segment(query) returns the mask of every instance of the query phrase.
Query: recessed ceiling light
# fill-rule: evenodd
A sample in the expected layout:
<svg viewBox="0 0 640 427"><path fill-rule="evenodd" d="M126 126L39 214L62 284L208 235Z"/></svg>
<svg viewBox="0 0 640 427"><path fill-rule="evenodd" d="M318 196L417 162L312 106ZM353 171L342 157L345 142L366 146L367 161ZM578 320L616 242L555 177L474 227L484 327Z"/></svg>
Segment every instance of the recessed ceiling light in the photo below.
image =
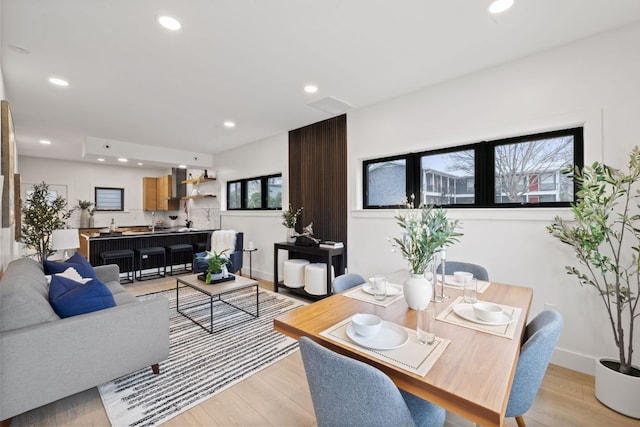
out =
<svg viewBox="0 0 640 427"><path fill-rule="evenodd" d="M513 6L514 0L494 0L490 5L488 9L491 14L498 14L503 12L507 10Z"/></svg>
<svg viewBox="0 0 640 427"><path fill-rule="evenodd" d="M50 83L56 85L56 86L65 87L69 86L69 82L63 79L55 77L50 77L49 80Z"/></svg>
<svg viewBox="0 0 640 427"><path fill-rule="evenodd" d="M43 140L45 139L39 141L39 142L44 145L50 145L51 143L51 141L49 140Z"/></svg>
<svg viewBox="0 0 640 427"><path fill-rule="evenodd" d="M188 167L185 165L179 165L178 168L182 169L186 169Z"/></svg>
<svg viewBox="0 0 640 427"><path fill-rule="evenodd" d="M128 159L126 158L118 158L117 160L120 162L128 162Z"/></svg>
<svg viewBox="0 0 640 427"><path fill-rule="evenodd" d="M176 19L172 17L168 16L159 16L157 19L159 24L166 29L173 31L178 31L181 27L181 23Z"/></svg>
<svg viewBox="0 0 640 427"><path fill-rule="evenodd" d="M104 158L98 158L97 161L102 162L106 161L105 160Z"/></svg>
<svg viewBox="0 0 640 427"><path fill-rule="evenodd" d="M318 91L318 87L314 85L308 85L304 87L305 92L310 93L315 93Z"/></svg>
<svg viewBox="0 0 640 427"><path fill-rule="evenodd" d="M138 162L137 164L138 166L142 166L144 164L142 162Z"/></svg>
<svg viewBox="0 0 640 427"><path fill-rule="evenodd" d="M235 127L235 123L231 121L225 121L224 124L224 126L228 128L232 128Z"/></svg>

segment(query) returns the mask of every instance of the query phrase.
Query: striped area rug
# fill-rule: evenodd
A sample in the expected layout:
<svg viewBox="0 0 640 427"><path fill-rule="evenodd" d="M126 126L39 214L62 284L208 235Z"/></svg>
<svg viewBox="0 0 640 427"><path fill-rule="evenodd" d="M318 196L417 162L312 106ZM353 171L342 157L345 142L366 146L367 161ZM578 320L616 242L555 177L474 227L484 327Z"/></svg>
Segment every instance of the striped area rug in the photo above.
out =
<svg viewBox="0 0 640 427"><path fill-rule="evenodd" d="M175 289L139 297L152 298L162 294L170 300L170 358L160 364L161 375L155 375L147 368L102 385L98 389L111 423L115 426L155 426L172 418L288 355L299 347L296 341L273 330L273 319L281 314L299 307L304 303L286 296L263 290L259 291L260 315L257 319L250 315L220 302L214 303L214 331L225 327L229 328L210 334L187 318L176 312ZM208 322L209 316L208 297L188 288L180 288L180 307L183 312L183 300L185 305L202 302L200 307L189 310L190 316ZM225 296L224 299L255 314L255 288Z"/></svg>

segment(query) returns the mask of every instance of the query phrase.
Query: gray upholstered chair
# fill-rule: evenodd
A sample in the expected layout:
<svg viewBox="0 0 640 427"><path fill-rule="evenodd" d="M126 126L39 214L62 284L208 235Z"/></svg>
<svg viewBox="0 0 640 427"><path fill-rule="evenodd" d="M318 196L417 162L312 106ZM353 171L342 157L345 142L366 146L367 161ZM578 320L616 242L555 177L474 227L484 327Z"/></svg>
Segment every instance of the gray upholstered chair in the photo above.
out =
<svg viewBox="0 0 640 427"><path fill-rule="evenodd" d="M506 417L515 417L519 427L525 427L523 416L529 409L537 393L545 373L563 326L563 318L559 312L551 310L545 310L533 319L526 327L520 354L512 386L506 411Z"/></svg>
<svg viewBox="0 0 640 427"><path fill-rule="evenodd" d="M336 353L325 348L303 336L300 340L300 348L310 390L318 426L414 426L443 426L445 419L445 410L427 401L398 389L392 381L381 371L369 365Z"/></svg>
<svg viewBox="0 0 640 427"><path fill-rule="evenodd" d="M333 292L338 293L364 283L367 281L361 276L357 274L353 273L348 273L335 277L332 283Z"/></svg>
<svg viewBox="0 0 640 427"><path fill-rule="evenodd" d="M487 270L483 267L479 265L465 262L451 261L446 261L445 274L448 275L453 275L454 272L459 271L469 272L473 274L476 279L481 280L488 281L489 279ZM437 274L441 274L441 266L439 265L436 270Z"/></svg>

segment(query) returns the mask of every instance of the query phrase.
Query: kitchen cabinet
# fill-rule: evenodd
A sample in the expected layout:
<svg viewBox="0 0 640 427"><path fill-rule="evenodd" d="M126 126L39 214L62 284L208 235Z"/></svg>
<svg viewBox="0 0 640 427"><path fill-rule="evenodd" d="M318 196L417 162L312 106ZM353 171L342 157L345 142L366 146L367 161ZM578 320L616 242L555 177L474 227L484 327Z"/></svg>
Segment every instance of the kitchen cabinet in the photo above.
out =
<svg viewBox="0 0 640 427"><path fill-rule="evenodd" d="M158 211L179 210L179 199L172 198L172 175L165 175L160 177L143 177L143 209L146 210Z"/></svg>
<svg viewBox="0 0 640 427"><path fill-rule="evenodd" d="M153 211L157 210L157 177L143 177L143 210L149 210Z"/></svg>

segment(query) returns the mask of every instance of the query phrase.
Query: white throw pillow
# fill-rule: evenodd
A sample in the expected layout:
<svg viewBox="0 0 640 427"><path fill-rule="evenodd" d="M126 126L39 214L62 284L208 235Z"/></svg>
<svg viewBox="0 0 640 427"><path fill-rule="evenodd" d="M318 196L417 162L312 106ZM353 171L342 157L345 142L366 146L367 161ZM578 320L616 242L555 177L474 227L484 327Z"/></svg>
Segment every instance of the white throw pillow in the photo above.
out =
<svg viewBox="0 0 640 427"><path fill-rule="evenodd" d="M91 278L84 278L79 274L75 268L71 267L69 267L63 273L59 273L56 275L61 276L80 283L85 284L93 279Z"/></svg>

